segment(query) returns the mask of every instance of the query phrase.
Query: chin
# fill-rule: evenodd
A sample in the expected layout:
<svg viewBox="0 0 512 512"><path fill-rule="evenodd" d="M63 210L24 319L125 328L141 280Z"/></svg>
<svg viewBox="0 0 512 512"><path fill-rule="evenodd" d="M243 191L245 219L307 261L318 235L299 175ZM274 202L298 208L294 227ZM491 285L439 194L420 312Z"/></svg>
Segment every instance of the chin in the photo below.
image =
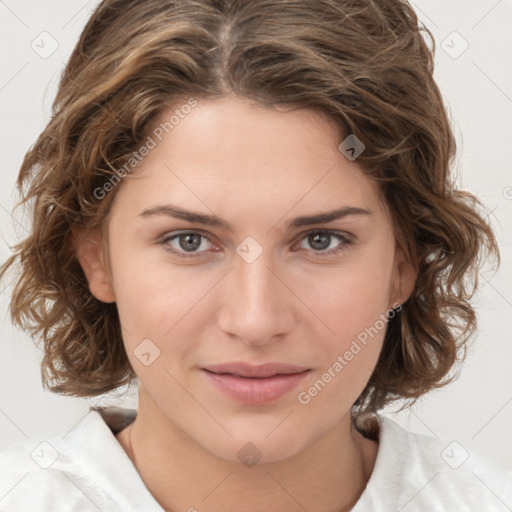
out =
<svg viewBox="0 0 512 512"><path fill-rule="evenodd" d="M239 426L236 431L227 429L233 434L233 438L221 431L213 439L210 433L202 433L202 439L197 440L205 449L219 458L251 467L256 464L273 463L283 461L296 455L306 447L309 441L314 443L314 439L309 439L305 432L299 432L295 427L292 432L289 424L287 429L277 421L272 427L259 430L250 425L245 428Z"/></svg>

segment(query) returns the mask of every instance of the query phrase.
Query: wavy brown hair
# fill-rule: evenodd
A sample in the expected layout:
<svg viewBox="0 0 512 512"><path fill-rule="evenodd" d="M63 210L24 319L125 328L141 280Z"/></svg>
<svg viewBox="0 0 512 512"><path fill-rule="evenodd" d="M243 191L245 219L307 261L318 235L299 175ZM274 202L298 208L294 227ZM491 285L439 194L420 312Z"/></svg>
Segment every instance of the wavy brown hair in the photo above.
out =
<svg viewBox="0 0 512 512"><path fill-rule="evenodd" d="M1 268L0 277L17 261L19 274L10 305L11 321L44 343L43 385L54 392L78 396L94 396L114 389L136 378L126 355L116 305L101 302L92 295L73 248L72 232L105 227L116 188L98 200L96 192L116 176L117 171L142 144L157 117L181 98L192 97L200 101L233 95L266 105L308 108L333 118L346 134L355 134L366 146L357 161L367 176L379 182L382 194L391 212L397 239L418 272L415 288L398 315L389 320L380 357L371 378L352 409L358 413L376 411L399 397L412 400L454 379L448 373L465 356L467 343L475 329L475 313L470 301L478 282L478 271L486 256L500 256L481 204L473 195L456 189L450 170L457 149L445 106L433 75L434 38L406 1L397 0L131 0L103 0L89 19L61 77L50 121L24 157L17 182L22 203L32 209L31 235L14 247L14 253Z"/></svg>

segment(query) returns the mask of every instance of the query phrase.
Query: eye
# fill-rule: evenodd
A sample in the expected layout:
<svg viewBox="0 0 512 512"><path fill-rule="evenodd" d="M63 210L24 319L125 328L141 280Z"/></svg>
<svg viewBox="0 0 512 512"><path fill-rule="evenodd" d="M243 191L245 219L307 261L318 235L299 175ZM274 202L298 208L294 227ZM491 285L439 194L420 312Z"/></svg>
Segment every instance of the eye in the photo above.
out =
<svg viewBox="0 0 512 512"><path fill-rule="evenodd" d="M208 244L212 244L208 237L198 232L192 231L175 233L164 236L159 243L166 250L183 258L198 257L208 250ZM326 230L318 230L307 232L300 242L306 242L312 249L304 248L301 243L301 248L312 252L313 256L319 258L326 257L335 254L344 250L353 242L349 235L338 232Z"/></svg>
<svg viewBox="0 0 512 512"><path fill-rule="evenodd" d="M203 241L210 241L206 236L196 232L183 232L164 237L160 242L166 250L185 258L190 257L199 257L205 249ZM200 247L204 250L199 251Z"/></svg>
<svg viewBox="0 0 512 512"><path fill-rule="evenodd" d="M345 234L337 232L325 230L320 230L318 231L312 231L306 234L301 240L306 242L308 246L313 248L312 252L314 257L326 257L347 249L347 248L352 242L351 238Z"/></svg>

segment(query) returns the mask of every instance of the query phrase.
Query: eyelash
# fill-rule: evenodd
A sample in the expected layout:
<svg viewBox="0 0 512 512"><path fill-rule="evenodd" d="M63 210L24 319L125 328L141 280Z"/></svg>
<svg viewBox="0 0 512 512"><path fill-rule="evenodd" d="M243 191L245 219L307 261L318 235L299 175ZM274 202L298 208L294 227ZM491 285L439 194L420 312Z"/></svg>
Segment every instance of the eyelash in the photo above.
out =
<svg viewBox="0 0 512 512"><path fill-rule="evenodd" d="M327 256L331 256L347 249L353 242L353 240L345 234L339 232L326 230L315 230L305 233L299 240L299 242L315 234L323 234L340 239L340 243L335 249L316 251L312 250L313 258L324 258ZM207 236L199 232L193 231L183 231L183 232L169 236L165 236L159 243L167 251L184 258L194 258L201 257L202 252L190 253L183 252L173 249L169 246L169 242L182 236L189 235L198 235L211 242Z"/></svg>

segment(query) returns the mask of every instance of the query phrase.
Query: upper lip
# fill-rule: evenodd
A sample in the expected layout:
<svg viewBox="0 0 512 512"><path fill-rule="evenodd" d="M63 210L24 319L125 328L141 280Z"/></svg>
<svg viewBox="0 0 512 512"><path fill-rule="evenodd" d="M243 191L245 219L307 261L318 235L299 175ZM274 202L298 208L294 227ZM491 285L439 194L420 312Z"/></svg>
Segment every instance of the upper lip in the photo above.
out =
<svg viewBox="0 0 512 512"><path fill-rule="evenodd" d="M219 374L226 373L246 377L262 378L277 375L283 375L301 373L310 369L309 368L277 362L271 362L255 366L244 362L232 362L234 363L229 363L214 365L202 368L207 371Z"/></svg>

